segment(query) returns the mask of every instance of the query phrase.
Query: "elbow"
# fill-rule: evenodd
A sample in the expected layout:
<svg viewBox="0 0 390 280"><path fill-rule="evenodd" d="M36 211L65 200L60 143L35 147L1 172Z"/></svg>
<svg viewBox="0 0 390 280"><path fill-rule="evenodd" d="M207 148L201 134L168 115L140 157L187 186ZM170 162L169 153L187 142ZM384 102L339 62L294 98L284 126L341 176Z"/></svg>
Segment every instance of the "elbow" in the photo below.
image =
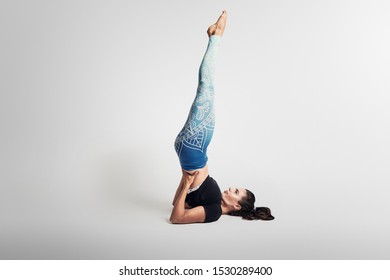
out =
<svg viewBox="0 0 390 280"><path fill-rule="evenodd" d="M175 224L179 223L178 219L172 216L171 216L169 220L171 222L169 223Z"/></svg>
<svg viewBox="0 0 390 280"><path fill-rule="evenodd" d="M171 215L170 220L169 218L170 223L174 224L178 224L182 223L182 220L178 217Z"/></svg>

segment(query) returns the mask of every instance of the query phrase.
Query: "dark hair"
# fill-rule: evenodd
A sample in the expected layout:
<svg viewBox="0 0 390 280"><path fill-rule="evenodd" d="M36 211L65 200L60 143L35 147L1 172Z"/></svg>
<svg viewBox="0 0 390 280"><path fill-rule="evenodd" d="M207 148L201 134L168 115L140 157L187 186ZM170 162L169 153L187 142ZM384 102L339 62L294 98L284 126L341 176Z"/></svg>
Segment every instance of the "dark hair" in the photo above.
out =
<svg viewBox="0 0 390 280"><path fill-rule="evenodd" d="M250 191L246 189L246 191L247 195L241 199L238 203L240 204L241 208L240 210L230 212L227 214L234 216L241 216L243 219L248 220L273 220L274 218L271 214L271 210L267 207L254 207L255 199L255 198L254 194Z"/></svg>

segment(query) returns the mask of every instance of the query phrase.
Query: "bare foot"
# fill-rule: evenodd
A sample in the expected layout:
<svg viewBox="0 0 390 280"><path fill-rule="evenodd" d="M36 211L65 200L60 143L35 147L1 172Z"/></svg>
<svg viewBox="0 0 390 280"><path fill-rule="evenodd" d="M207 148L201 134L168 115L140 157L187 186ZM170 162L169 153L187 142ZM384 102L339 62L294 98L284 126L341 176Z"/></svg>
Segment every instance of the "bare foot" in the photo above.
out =
<svg viewBox="0 0 390 280"><path fill-rule="evenodd" d="M213 35L217 35L222 36L222 33L223 35L226 24L226 22L227 12L224 10L219 18L216 23L212 25L208 28L207 33L209 37Z"/></svg>

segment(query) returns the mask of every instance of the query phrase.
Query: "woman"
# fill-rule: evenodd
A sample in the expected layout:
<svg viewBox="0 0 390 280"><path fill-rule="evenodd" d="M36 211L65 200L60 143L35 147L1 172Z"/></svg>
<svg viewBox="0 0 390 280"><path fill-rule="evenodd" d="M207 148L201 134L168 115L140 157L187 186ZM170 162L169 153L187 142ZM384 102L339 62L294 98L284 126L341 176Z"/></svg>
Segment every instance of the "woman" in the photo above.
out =
<svg viewBox="0 0 390 280"><path fill-rule="evenodd" d="M244 219L251 220L270 220L274 219L268 207L254 207L255 198L252 192L243 188L230 188L221 193L217 183L208 173L207 159L207 148L213 135L215 114L214 113L214 84L215 62L217 53L226 24L227 12L223 11L217 22L209 27L207 31L209 38L207 49L199 69L199 82L196 96L185 124L175 140L175 149L179 157L182 170L182 177L173 200L173 208L170 219L170 223L181 223L212 222L218 220L223 213L235 216L240 216Z"/></svg>

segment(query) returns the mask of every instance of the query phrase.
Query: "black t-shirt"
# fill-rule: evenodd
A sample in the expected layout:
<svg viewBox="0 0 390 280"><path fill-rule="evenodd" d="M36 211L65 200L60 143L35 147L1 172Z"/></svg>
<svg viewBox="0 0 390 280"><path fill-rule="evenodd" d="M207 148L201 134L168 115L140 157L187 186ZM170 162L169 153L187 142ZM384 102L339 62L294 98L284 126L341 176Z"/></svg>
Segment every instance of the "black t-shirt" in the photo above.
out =
<svg viewBox="0 0 390 280"><path fill-rule="evenodd" d="M198 190L194 191L187 195L185 201L189 206L194 207L199 206L203 206L205 210L205 223L212 222L218 220L222 214L221 203L222 198L220 189L216 181L212 177L208 176L201 185Z"/></svg>

